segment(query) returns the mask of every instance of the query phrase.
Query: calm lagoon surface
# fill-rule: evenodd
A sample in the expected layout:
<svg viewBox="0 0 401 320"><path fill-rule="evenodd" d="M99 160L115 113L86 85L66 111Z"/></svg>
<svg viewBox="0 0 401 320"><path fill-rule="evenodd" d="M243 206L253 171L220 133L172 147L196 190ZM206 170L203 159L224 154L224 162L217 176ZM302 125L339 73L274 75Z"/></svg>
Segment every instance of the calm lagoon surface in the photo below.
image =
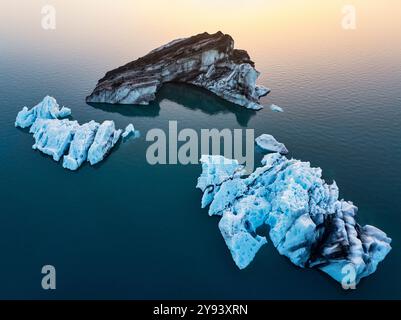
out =
<svg viewBox="0 0 401 320"><path fill-rule="evenodd" d="M213 1L195 2L172 1L168 9L163 1L51 1L57 10L57 30L46 31L41 28L41 8L44 1L5 1L0 3L0 204L0 298L51 299L121 298L126 299L294 299L392 299L401 297L401 17L398 1L346 1L355 4L358 15L356 30L346 31L341 28L341 9L344 1L304 1L302 7L295 1L250 1L246 8L238 1L224 2L228 10L220 3L214 8ZM353 201L359 208L359 223L376 225L391 237L393 249L375 273L362 280L355 291L344 291L338 283L319 271L299 269L278 253L270 242L260 250L249 267L241 271L235 265L218 229L218 217L208 217L207 210L200 208L201 192L195 188L201 165L148 165L145 152L150 143L145 140L147 131L153 128L167 129L169 120L178 121L178 129L192 128L199 132L203 128L255 129L255 136L268 132L287 145L291 156L321 167L326 181L336 180L342 198ZM206 31L213 33L219 30L231 34L236 41L236 48L247 49L261 74L259 82L273 91L261 101L267 108L256 112L232 105L200 89L178 84L166 84L150 106L87 105L85 99L106 71L126 63L173 39ZM120 129L132 122L141 133L141 137L118 145L105 161L93 167L86 164L77 172L67 171L58 163L32 149L33 139L27 130L15 129L14 123L17 112L24 106L32 107L48 94L54 96L60 104L72 108L72 118L80 122L113 120ZM57 290L45 292L41 287L41 267L46 264L55 265L57 273ZM272 103L281 106L286 112L274 113L267 107ZM255 153L255 165L262 157Z"/></svg>

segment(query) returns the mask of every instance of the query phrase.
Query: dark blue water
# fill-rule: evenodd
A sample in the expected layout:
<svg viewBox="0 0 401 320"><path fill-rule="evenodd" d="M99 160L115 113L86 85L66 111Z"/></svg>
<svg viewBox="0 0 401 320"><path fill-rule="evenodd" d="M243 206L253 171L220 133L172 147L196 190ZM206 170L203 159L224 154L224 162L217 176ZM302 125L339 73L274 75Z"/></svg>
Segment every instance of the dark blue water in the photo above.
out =
<svg viewBox="0 0 401 320"><path fill-rule="evenodd" d="M173 84L163 87L156 101L147 107L127 106L87 105L84 99L104 72L147 52L132 44L115 49L121 54L110 55L109 50L88 50L89 45L77 43L72 47L64 44L63 36L38 37L28 43L7 41L0 56L0 102L2 113L0 119L0 298L125 298L220 298L256 298L316 298L320 299L401 298L400 253L401 229L401 62L400 47L384 52L357 48L349 38L345 48L332 55L322 51L302 64L299 59L280 58L280 48L270 57L265 48L250 48L258 68L262 72L261 83L272 88L272 93L262 100L264 104L274 103L284 108L284 113L272 113L269 108L256 112L234 106L201 90ZM355 291L345 293L335 281L315 270L301 270L279 255L270 243L262 249L248 268L241 271L237 269L217 227L218 219L209 217L200 207L201 193L194 188L201 169L199 165L179 165L151 166L146 161L145 152L150 143L145 141L146 132L153 128L167 129L169 120L177 120L179 129L192 128L198 131L203 128L255 128L255 134L270 133L287 145L293 157L321 167L327 181L337 180L343 198L353 201L359 208L359 221L363 224L372 224L384 230L393 240L393 249L375 274L363 280ZM104 162L94 167L85 164L78 172L69 172L46 156L31 149L34 140L26 131L14 128L15 115L25 105L32 107L47 94L54 95L60 104L72 108L74 118L82 123L93 119L97 121L112 119L121 129L131 122L141 131L141 138L120 144ZM55 265L57 272L57 290L49 292L41 289L41 267L47 264Z"/></svg>

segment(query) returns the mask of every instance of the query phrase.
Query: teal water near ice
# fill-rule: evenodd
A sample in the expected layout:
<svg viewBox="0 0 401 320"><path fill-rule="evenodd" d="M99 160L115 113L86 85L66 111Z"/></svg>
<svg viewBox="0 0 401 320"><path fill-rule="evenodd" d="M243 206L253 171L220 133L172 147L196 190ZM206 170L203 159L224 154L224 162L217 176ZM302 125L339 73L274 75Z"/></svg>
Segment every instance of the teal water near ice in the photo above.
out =
<svg viewBox="0 0 401 320"><path fill-rule="evenodd" d="M63 38L42 37L22 44L10 41L3 31L0 35L3 44L0 59L0 204L0 298L42 299L91 298L151 298L260 299L315 298L322 299L401 298L401 73L400 46L395 46L393 51L364 52L355 56L350 46L337 56L319 55L312 63L283 65L278 55L271 57L262 49L254 50L252 56L262 74L260 83L271 88L273 92L261 101L266 105L274 103L284 108L285 113L274 113L267 108L257 112L234 106L202 90L186 86L171 84L163 87L156 101L149 106L127 106L87 105L84 98L107 70L125 63L147 50L132 51L133 45L118 48L121 55L108 56L100 51L90 51L78 44L73 48L64 45ZM203 128L255 128L255 134L270 133L287 145L291 156L321 167L326 181L336 180L343 198L353 201L359 208L359 223L378 226L393 239L393 249L375 274L361 281L356 291L346 292L335 281L315 270L301 270L279 255L270 242L260 250L252 264L246 270L238 271L218 230L218 219L207 215L207 211L200 208L201 192L194 187L201 170L199 165L179 165L151 166L146 161L145 152L150 143L145 141L146 132L153 128L167 129L169 120L177 120L179 129L192 128L198 131ZM72 109L72 117L80 122L112 120L121 128L132 122L141 133L141 138L119 144L105 161L94 167L85 164L78 172L69 172L46 156L32 150L33 138L26 131L14 128L15 115L25 105L32 106L48 94L56 97L59 103ZM46 264L55 265L57 272L57 289L52 292L41 290L41 267Z"/></svg>

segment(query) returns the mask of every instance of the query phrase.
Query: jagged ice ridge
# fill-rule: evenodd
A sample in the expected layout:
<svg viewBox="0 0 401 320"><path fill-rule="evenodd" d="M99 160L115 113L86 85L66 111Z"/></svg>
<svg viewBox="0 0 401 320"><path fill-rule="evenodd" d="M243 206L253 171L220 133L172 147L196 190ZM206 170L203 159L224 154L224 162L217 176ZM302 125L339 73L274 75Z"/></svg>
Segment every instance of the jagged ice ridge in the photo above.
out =
<svg viewBox="0 0 401 320"><path fill-rule="evenodd" d="M140 104L147 105L156 98L156 94L163 84L169 82L177 82L190 84L207 89L223 99L244 107L257 110L262 108L259 99L269 93L269 89L257 85L256 81L260 73L255 69L255 65L246 51L234 49L234 41L231 36L220 32L209 34L205 32L191 37L175 40L152 51L146 55L125 65L108 72L97 84L91 95L86 98L87 102L96 103L127 104Z"/></svg>
<svg viewBox="0 0 401 320"><path fill-rule="evenodd" d="M93 165L102 161L116 144L122 135L122 129L116 130L115 125L113 121L107 120L100 124L92 120L81 125L76 121L61 118L71 115L71 110L64 107L60 109L59 106L54 98L46 96L43 101L31 109L25 107L18 113L15 124L16 127L26 128L30 127L29 132L33 134L35 142L32 148L40 151L50 156L57 162L63 157L63 167L70 170L76 170L86 161ZM130 123L124 133L127 137L134 128Z"/></svg>
<svg viewBox="0 0 401 320"><path fill-rule="evenodd" d="M355 283L374 272L379 264L391 250L391 239L382 231L375 227L368 225L362 227L356 221L357 207L351 202L339 199L339 190L335 182L329 186L322 178L322 169L312 168L309 163L287 158L277 153L265 155L262 161L263 166L258 168L249 176L245 176L245 169L235 160L230 160L220 156L202 156L202 173L198 179L197 187L203 191L202 208L209 206L209 215L220 216L219 228L237 266L242 269L248 266L262 246L267 243L266 237L258 235L260 228L268 228L270 239L281 255L285 255L296 265L302 268L310 267L320 269L339 282L344 278L343 267L350 266L355 270Z"/></svg>

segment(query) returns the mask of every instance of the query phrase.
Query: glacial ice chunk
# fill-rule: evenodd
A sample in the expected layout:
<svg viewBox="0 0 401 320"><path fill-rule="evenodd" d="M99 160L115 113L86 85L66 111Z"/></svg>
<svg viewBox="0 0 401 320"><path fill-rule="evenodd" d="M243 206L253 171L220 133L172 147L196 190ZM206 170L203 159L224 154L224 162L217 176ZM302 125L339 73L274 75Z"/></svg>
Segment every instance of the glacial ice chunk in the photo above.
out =
<svg viewBox="0 0 401 320"><path fill-rule="evenodd" d="M32 147L33 149L37 149L46 154L52 156L55 161L59 161L68 149L72 140L75 131L79 126L77 122L75 121L52 119L46 119L38 118L31 127L30 131L35 139L35 143Z"/></svg>
<svg viewBox="0 0 401 320"><path fill-rule="evenodd" d="M232 160L222 157L223 156L202 155L200 161L202 164L203 171L201 175L198 179L197 188L201 189L203 193L202 204L202 209L209 205L213 198L215 194L219 189L222 184L226 181L236 176L240 176L245 174L244 167L239 164L237 160Z"/></svg>
<svg viewBox="0 0 401 320"><path fill-rule="evenodd" d="M205 89L228 101L250 109L258 110L264 107L258 102L261 97L266 95L270 90L262 86L257 86L256 81L260 74L255 68L255 65L245 50L234 50L234 40L229 35L218 32L214 34L203 33L192 37L171 42L152 51L147 55L128 64L123 68L118 68L108 72L104 78L100 80L90 96L86 98L87 102L99 103L138 104L148 105L150 101L155 100L157 91L161 88L164 83L173 82L188 83Z"/></svg>
<svg viewBox="0 0 401 320"><path fill-rule="evenodd" d="M219 223L219 228L227 246L228 247L237 266L241 269L245 269L254 258L256 254L263 245L267 243L266 237L258 236L259 235L253 236L247 228L247 217L244 215L233 214L232 212L228 211L224 213L224 214Z"/></svg>
<svg viewBox="0 0 401 320"><path fill-rule="evenodd" d="M134 134L135 134L135 129L133 124L131 122L130 125L129 123L122 134L122 137L125 138L126 138L131 135Z"/></svg>
<svg viewBox="0 0 401 320"><path fill-rule="evenodd" d="M284 144L277 141L272 135L266 134L262 134L262 135L256 138L255 141L259 148L260 147L263 151L270 152L277 152L281 154L286 154L289 152L288 151Z"/></svg>
<svg viewBox="0 0 401 320"><path fill-rule="evenodd" d="M265 96L270 93L271 90L268 88L261 85L257 85L255 86L255 90L256 96L258 96L260 98Z"/></svg>
<svg viewBox="0 0 401 320"><path fill-rule="evenodd" d="M30 109L24 107L18 114L15 123L16 127L26 128L31 126L37 119L57 119L66 117L71 115L71 109L64 107L60 108L55 98L47 96L38 104Z"/></svg>
<svg viewBox="0 0 401 320"><path fill-rule="evenodd" d="M116 131L114 121L106 120L100 125L98 129L92 145L90 147L88 152L88 156L87 160L93 165L103 160L120 138L122 131L121 129L117 130Z"/></svg>
<svg viewBox="0 0 401 320"><path fill-rule="evenodd" d="M103 160L107 155L119 139L122 131L121 129L115 131L115 126L113 121L106 121L101 125L93 121L80 126L77 121L53 119L37 119L31 127L30 131L33 135L35 142L32 149L38 149L44 153L52 156L55 161L59 161L64 154L63 167L72 170L77 170L86 159L93 165Z"/></svg>
<svg viewBox="0 0 401 320"><path fill-rule="evenodd" d="M64 107L60 109L55 99L47 95L43 101L31 109L24 107L18 114L16 119L15 126L23 128L30 127L30 131L33 135L35 142L32 148L51 156L55 161L59 161L63 157L63 167L70 170L76 170L87 160L93 165L103 160L118 141L122 132L121 128L116 131L114 121L104 121L101 125L93 120L88 123L80 125L77 121L73 121L66 119L58 119L71 115L71 110ZM133 133L137 134L132 123L125 129L125 137Z"/></svg>
<svg viewBox="0 0 401 320"><path fill-rule="evenodd" d="M86 123L76 128L74 136L69 149L69 153L64 156L63 167L72 170L77 170L87 158L88 151L93 142L95 138L96 133L99 127L99 123L92 120L88 123Z"/></svg>
<svg viewBox="0 0 401 320"><path fill-rule="evenodd" d="M280 107L274 104L271 104L270 107L271 110L275 112L284 112L284 110Z"/></svg>
<svg viewBox="0 0 401 320"><path fill-rule="evenodd" d="M197 188L203 191L202 207L209 205L209 215L220 215L219 229L236 264L242 270L254 259L256 254L268 240L258 232L263 229L269 231L269 237L279 253L287 257L296 265L303 268L309 267L319 269L341 283L348 267L355 272L354 284L376 271L378 265L391 250L391 239L382 231L375 227L367 225L362 227L356 221L357 207L350 202L339 199L339 192L335 181L330 186L322 178L322 169L312 168L309 163L287 158L276 152L264 156L261 167L256 169L251 175L246 176L240 165L234 160L227 160L226 165L222 156L202 156L202 173L198 180Z"/></svg>

